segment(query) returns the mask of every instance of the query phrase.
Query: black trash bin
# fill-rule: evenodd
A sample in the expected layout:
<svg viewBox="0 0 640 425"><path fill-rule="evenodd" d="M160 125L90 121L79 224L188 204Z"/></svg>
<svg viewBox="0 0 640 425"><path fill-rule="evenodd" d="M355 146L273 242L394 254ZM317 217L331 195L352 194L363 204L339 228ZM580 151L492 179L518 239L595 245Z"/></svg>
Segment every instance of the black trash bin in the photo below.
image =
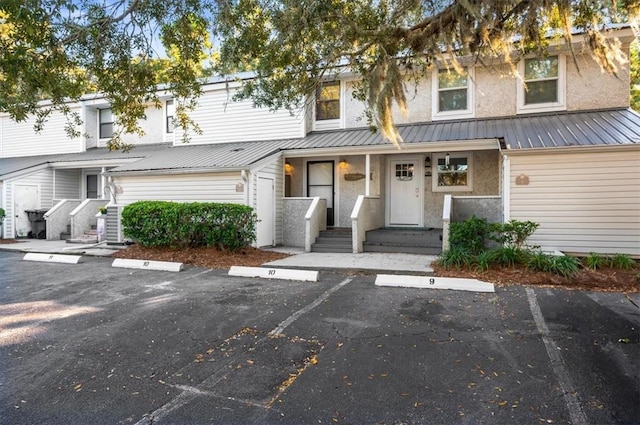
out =
<svg viewBox="0 0 640 425"><path fill-rule="evenodd" d="M31 230L27 236L29 238L46 239L46 222L44 218L44 214L49 210L43 209L38 209L34 210L25 210L28 216L28 218L31 224Z"/></svg>

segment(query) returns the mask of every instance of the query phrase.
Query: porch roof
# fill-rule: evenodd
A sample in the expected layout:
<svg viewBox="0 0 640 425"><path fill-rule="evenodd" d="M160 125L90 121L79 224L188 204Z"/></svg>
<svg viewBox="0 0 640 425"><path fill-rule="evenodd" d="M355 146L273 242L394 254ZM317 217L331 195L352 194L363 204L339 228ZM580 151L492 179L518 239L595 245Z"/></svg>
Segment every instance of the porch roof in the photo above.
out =
<svg viewBox="0 0 640 425"><path fill-rule="evenodd" d="M508 117L441 121L401 125L398 129L406 145L468 141L472 147L474 141L501 140L507 149L518 150L571 147L627 145L640 143L640 115L629 109L608 109L576 112L558 112L542 114L531 114ZM353 129L313 132L303 138L283 140L176 146L135 162L118 167L110 172L114 174L156 171L164 172L197 171L220 171L247 168L270 156L283 151L312 153L316 150L360 148L374 147L396 151L395 147L379 135L366 128Z"/></svg>
<svg viewBox="0 0 640 425"><path fill-rule="evenodd" d="M40 167L54 166L58 163L78 163L88 161L135 160L143 158L166 149L171 146L170 142L160 144L136 145L130 152L112 151L106 148L91 148L83 152L63 154L46 155L23 157L0 158L0 179L4 179L7 176L15 173L28 172L35 168Z"/></svg>
<svg viewBox="0 0 640 425"><path fill-rule="evenodd" d="M631 109L608 109L587 111L520 115L508 117L440 121L402 125L398 125L398 130L405 144L466 141L496 139L503 140L506 149L527 149L581 146L616 145L635 144L640 143L640 115ZM286 148L291 149L372 146L388 144L381 136L366 129L358 129L313 133Z"/></svg>

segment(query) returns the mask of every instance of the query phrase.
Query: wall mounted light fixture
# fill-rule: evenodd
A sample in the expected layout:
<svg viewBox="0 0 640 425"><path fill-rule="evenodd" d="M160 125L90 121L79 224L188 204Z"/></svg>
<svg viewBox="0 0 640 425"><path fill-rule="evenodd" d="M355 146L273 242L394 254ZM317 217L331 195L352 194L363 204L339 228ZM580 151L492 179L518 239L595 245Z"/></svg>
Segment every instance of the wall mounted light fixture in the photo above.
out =
<svg viewBox="0 0 640 425"><path fill-rule="evenodd" d="M450 165L450 154L447 152L445 155L445 165L448 169Z"/></svg>
<svg viewBox="0 0 640 425"><path fill-rule="evenodd" d="M286 175L291 175L293 172L293 167L290 163L289 161L286 161L284 166L285 174Z"/></svg>
<svg viewBox="0 0 640 425"><path fill-rule="evenodd" d="M348 164L346 160L347 159L341 158L339 162L339 167L342 169L346 169L348 166Z"/></svg>

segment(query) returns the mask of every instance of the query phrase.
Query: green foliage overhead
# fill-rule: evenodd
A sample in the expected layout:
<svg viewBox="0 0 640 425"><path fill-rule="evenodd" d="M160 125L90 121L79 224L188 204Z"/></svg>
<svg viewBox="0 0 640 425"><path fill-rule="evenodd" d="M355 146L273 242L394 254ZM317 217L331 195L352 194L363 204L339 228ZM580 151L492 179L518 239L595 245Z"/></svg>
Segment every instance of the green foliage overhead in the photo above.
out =
<svg viewBox="0 0 640 425"><path fill-rule="evenodd" d="M636 40L631 44L630 53L630 105L635 111L640 112L640 41Z"/></svg>
<svg viewBox="0 0 640 425"><path fill-rule="evenodd" d="M255 240L256 216L251 207L236 204L222 203L181 203L162 201L140 201L126 206L122 211L122 223L124 230L124 235L145 246L173 247L180 248L204 246L216 246L233 251L246 246Z"/></svg>
<svg viewBox="0 0 640 425"><path fill-rule="evenodd" d="M300 105L324 77L340 69L358 79L356 97L366 102L369 122L391 141L399 142L391 112L394 105L406 109L407 79L422 77L435 60L448 58L446 64L457 69L460 65L454 57L469 56L480 61L493 57L512 60L525 53L544 54L551 40L571 39L571 30L585 34L587 46L605 71L615 73L621 60L619 46L602 35L603 24L614 22L637 23L640 0L597 1L587 0L499 0L495 1L463 0L116 0L2 0L0 8L0 111L19 121L36 114L40 126L52 109L63 110L70 118L70 129L77 127L78 118L69 111L66 102L76 100L88 92L101 92L112 105L116 120L125 132L141 132L139 125L147 104L157 102L156 85L165 83L167 91L177 99L176 114L179 126L194 127L187 114L200 94L199 79L211 71L228 74L249 69L258 79L246 82L240 96L250 97L258 105L273 108L290 108ZM110 146L122 148L117 135ZM515 49L516 57L504 56Z"/></svg>

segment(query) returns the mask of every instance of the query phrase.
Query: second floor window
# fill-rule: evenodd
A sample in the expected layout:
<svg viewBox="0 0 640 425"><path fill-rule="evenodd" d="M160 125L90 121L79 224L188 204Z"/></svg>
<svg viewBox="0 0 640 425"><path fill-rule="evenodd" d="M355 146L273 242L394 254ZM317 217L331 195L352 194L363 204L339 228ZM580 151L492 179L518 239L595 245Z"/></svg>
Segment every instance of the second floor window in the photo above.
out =
<svg viewBox="0 0 640 425"><path fill-rule="evenodd" d="M525 59L524 83L526 85L524 97L524 105L536 104L555 103L559 101L558 90L559 71L558 56L544 59Z"/></svg>
<svg viewBox="0 0 640 425"><path fill-rule="evenodd" d="M113 135L113 117L111 109L99 109L99 139L111 138Z"/></svg>
<svg viewBox="0 0 640 425"><path fill-rule="evenodd" d="M174 131L174 124L173 122L175 114L175 109L174 102L173 100L169 100L167 101L166 102L166 133L173 133Z"/></svg>
<svg viewBox="0 0 640 425"><path fill-rule="evenodd" d="M472 68L466 68L460 72L453 69L441 69L433 73L432 110L432 119L471 118L474 114L474 101L472 83Z"/></svg>
<svg viewBox="0 0 640 425"><path fill-rule="evenodd" d="M566 71L564 55L557 55L544 58L528 58L521 61L518 66L518 72L520 76L517 96L518 100L518 113L566 110L565 97L565 78Z"/></svg>
<svg viewBox="0 0 640 425"><path fill-rule="evenodd" d="M340 118L340 82L331 82L329 83L324 83L318 87L316 94L316 120L334 120Z"/></svg>
<svg viewBox="0 0 640 425"><path fill-rule="evenodd" d="M444 69L439 71L438 80L438 112L459 111L464 111L468 109L468 80L467 75L458 73L453 70L448 70Z"/></svg>

